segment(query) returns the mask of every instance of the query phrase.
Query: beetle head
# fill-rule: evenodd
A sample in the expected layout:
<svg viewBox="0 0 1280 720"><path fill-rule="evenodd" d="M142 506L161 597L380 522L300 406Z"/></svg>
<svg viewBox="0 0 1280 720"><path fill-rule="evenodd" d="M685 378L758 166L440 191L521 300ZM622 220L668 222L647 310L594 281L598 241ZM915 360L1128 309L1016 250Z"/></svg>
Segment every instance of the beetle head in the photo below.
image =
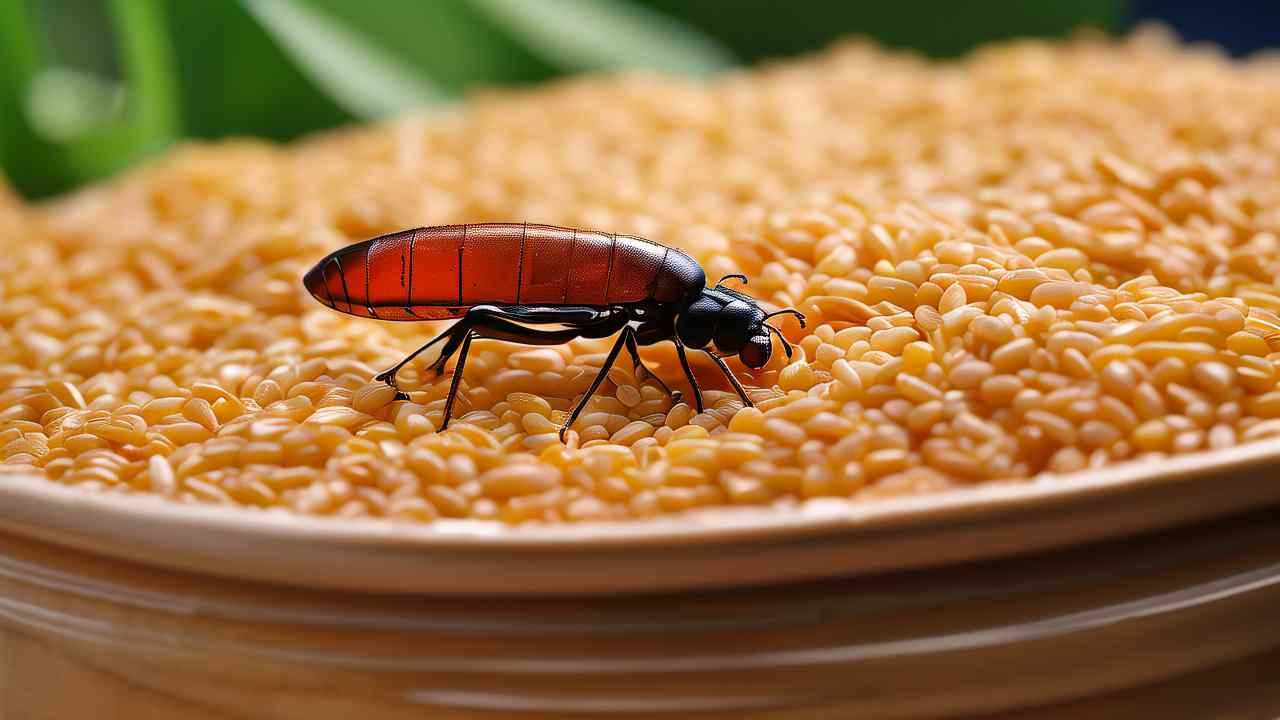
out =
<svg viewBox="0 0 1280 720"><path fill-rule="evenodd" d="M804 316L796 310L788 309L766 314L751 297L717 284L714 288L699 295L677 318L676 331L681 342L690 347L704 348L711 343L721 355L738 355L745 366L754 369L762 367L768 363L772 354L772 334L777 336L789 359L793 353L791 346L778 330L767 323L768 318L782 314L795 314L804 327Z"/></svg>
<svg viewBox="0 0 1280 720"><path fill-rule="evenodd" d="M745 366L753 369L757 369L766 365L772 357L772 339L769 335L776 335L784 350L789 360L793 355L792 346L777 328L765 322L768 318L784 314L792 314L797 317L802 328L805 327L805 315L793 309L785 309L766 314L760 323L757 333L753 334L739 350L739 357Z"/></svg>

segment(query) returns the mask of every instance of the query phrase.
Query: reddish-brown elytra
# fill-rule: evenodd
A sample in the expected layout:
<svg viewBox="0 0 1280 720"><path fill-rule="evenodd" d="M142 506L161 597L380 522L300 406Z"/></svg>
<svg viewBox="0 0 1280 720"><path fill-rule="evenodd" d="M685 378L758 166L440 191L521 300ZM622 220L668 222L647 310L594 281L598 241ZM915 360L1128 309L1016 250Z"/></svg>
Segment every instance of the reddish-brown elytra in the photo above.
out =
<svg viewBox="0 0 1280 720"><path fill-rule="evenodd" d="M439 373L454 354L459 356L444 410L443 430L448 424L471 340L476 337L539 345L560 344L579 337L598 338L620 333L600 371L561 428L561 438L602 382L624 346L638 369L667 387L641 363L637 346L672 340L700 413L703 409L702 397L685 352L686 346L701 350L713 359L746 405L752 402L722 358L736 353L747 367L760 368L772 357L772 334L779 338L789 358L793 350L779 331L765 321L783 312L798 316L803 327L804 315L791 309L765 313L751 297L723 286L723 280L746 277L731 274L709 289L700 264L681 251L639 237L526 223L487 223L416 228L361 241L328 255L306 274L303 284L316 299L337 311L378 320L418 321L460 318L457 323L376 378L394 386L397 371L419 354L439 342L445 343L431 368ZM537 329L536 325L559 325L558 329Z"/></svg>

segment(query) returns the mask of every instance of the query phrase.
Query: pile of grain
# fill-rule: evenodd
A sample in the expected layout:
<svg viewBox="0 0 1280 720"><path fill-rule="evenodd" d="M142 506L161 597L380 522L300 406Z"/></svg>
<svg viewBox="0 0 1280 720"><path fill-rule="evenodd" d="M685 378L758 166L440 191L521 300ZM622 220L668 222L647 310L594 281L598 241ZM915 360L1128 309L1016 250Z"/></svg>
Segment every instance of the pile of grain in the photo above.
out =
<svg viewBox="0 0 1280 720"><path fill-rule="evenodd" d="M958 63L941 65L855 43L810 59L733 75L705 85L640 76L586 79L525 93L475 97L457 113L344 132L283 148L247 142L185 147L147 168L47 207L0 203L0 445L6 471L42 473L52 481L107 492L156 493L180 500L335 515L566 520L637 517L714 504L795 504L820 495L870 498L1002 481L1229 446L1280 434L1280 316L1280 67L1261 59L1239 63L1147 33L1120 43L1086 38L1059 45L1027 43L990 47ZM369 379L443 326L394 325L338 316L304 294L299 275L327 251L368 236L417 225L489 220L534 221L638 234L687 249L714 276L744 270L756 296L810 313L810 327L784 326L803 354L746 378L759 407L747 410L725 389L708 391L708 411L697 416L621 366L561 446L555 427L601 361L608 340L537 349L478 341L467 369L459 422L437 434L447 379L426 377L420 363L402 373L414 399L404 403ZM645 355L677 387L683 386L669 347Z"/></svg>

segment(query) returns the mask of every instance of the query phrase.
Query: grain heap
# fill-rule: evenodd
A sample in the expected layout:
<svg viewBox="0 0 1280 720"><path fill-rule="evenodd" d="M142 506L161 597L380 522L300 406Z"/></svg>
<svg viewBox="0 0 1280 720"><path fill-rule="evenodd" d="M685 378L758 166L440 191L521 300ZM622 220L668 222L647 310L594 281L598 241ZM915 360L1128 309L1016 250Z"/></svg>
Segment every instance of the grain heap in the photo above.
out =
<svg viewBox="0 0 1280 720"><path fill-rule="evenodd" d="M181 500L346 516L498 518L505 521L627 518L716 504L792 504L817 496L868 498L1003 481L1229 446L1280 434L1277 335L1280 331L1280 65L1261 59L1238 63L1149 32L1120 43L1084 37L1062 45L1026 43L992 47L955 64L936 64L854 43L805 60L725 77L706 85L640 76L582 79L531 92L475 96L457 113L338 133L282 149L250 141L186 147L126 177L45 207L0 205L0 450L6 469L98 491L155 493ZM809 330L785 326L804 353L788 366L780 355L750 383L759 408L743 410L730 392L710 391L708 412L696 416L620 367L562 447L555 426L601 362L607 339L538 350L481 341L468 364L459 423L437 434L446 380L405 372L411 403L369 379L439 329L342 318L306 297L298 278L321 254L348 242L415 225L487 220L524 220L635 233L687 249L713 276L743 270L758 297L810 313ZM668 347L645 354L674 383L680 376Z"/></svg>

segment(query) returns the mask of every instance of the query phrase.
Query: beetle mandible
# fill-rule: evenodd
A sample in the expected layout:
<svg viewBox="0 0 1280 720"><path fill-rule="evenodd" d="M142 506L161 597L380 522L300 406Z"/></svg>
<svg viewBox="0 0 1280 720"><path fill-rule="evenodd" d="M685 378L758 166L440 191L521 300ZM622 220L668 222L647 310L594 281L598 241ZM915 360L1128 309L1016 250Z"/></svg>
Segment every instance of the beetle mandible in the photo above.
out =
<svg viewBox="0 0 1280 720"><path fill-rule="evenodd" d="M761 368L772 355L772 335L776 335L790 359L793 350L769 317L794 313L804 327L805 316L792 308L766 313L753 298L723 285L729 279L747 280L743 275L729 275L707 288L705 272L693 258L678 250L639 237L527 223L482 223L409 229L356 243L329 254L304 276L304 286L317 300L342 313L381 320L420 321L460 318L454 325L375 378L397 388L395 374L420 353L443 341L443 348L429 367L439 374L453 355L458 357L445 405L441 431L448 425L471 342L478 337L535 345L558 345L576 338L600 338L619 333L598 374L559 430L562 440L625 347L638 371L654 378L667 392L679 398L641 362L637 347L672 340L699 412L704 410L701 392L686 355L686 347L701 350L714 361L746 405L753 404L723 358L737 354L746 367ZM558 329L538 329L537 325L558 325Z"/></svg>

